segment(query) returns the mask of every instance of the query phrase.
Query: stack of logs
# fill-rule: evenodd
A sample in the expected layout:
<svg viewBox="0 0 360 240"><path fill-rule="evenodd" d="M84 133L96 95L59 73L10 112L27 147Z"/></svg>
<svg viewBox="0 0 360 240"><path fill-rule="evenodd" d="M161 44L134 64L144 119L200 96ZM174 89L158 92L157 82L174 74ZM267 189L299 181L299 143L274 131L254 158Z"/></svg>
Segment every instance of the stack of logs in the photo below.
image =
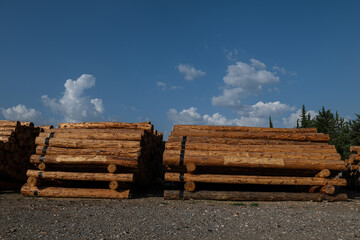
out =
<svg viewBox="0 0 360 240"><path fill-rule="evenodd" d="M327 200L331 201L342 200L347 200L346 194L339 194L335 195L337 186L346 186L346 180L334 177L345 168L345 164L333 145L328 145L329 135L317 133L315 128L305 129L286 129L220 126L175 125L166 144L163 163L167 168L165 175L166 189L177 189L181 188L186 190L165 190L164 199L201 199L255 201L308 200L318 201Z"/></svg>
<svg viewBox="0 0 360 240"><path fill-rule="evenodd" d="M348 186L351 187L356 187L356 188L360 186L360 170L359 172L360 164L360 146L351 146L350 149L350 154L349 159L345 160L345 162L347 166L347 170L345 173L345 175L348 181Z"/></svg>
<svg viewBox="0 0 360 240"><path fill-rule="evenodd" d="M35 137L38 136L40 129L34 127L34 124L30 122L8 121L1 120L0 123L0 189L20 189L21 185L26 181L26 172L29 166L29 158L35 151Z"/></svg>
<svg viewBox="0 0 360 240"><path fill-rule="evenodd" d="M47 128L36 139L36 154L32 155L30 160L37 170L31 170L27 171L28 180L21 190L22 194L28 196L61 197L83 197L106 198L129 198L130 187L147 186L159 178L163 178L162 157L164 146L161 133L157 133L150 122L134 123L110 122L89 122L87 123L60 123L57 129Z"/></svg>

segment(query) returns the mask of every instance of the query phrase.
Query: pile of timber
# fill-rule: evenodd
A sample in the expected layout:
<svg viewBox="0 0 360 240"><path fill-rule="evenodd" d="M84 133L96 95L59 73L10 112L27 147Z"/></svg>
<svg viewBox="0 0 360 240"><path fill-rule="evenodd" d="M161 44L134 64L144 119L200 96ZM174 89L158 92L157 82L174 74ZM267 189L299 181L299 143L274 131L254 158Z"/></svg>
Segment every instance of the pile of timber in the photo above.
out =
<svg viewBox="0 0 360 240"><path fill-rule="evenodd" d="M35 151L35 137L38 136L40 129L35 127L33 123L29 122L10 121L0 120L0 189L20 189L21 185L26 181L26 172L29 166L29 158Z"/></svg>
<svg viewBox="0 0 360 240"><path fill-rule="evenodd" d="M164 195L165 199L202 199L254 201L305 200L321 201L326 200L332 201L341 200L347 200L347 195L335 193L338 186L346 186L346 180L334 177L345 168L345 164L333 145L328 145L329 136L317 132L315 128L303 129L260 128L250 127L217 126L175 125L166 143L163 162L167 170L165 174L166 189Z"/></svg>
<svg viewBox="0 0 360 240"><path fill-rule="evenodd" d="M28 180L21 190L22 194L26 196L59 197L118 198L129 198L130 189L148 186L158 179L163 179L162 156L164 145L162 133L158 133L150 122L133 123L113 122L88 122L84 123L60 123L57 128L47 128L43 127L44 131L36 138L36 154L31 156L30 161L35 168L27 171Z"/></svg>
<svg viewBox="0 0 360 240"><path fill-rule="evenodd" d="M360 146L351 146L350 149L350 154L349 159L345 160L346 166L347 164L347 169L345 173L345 177L347 178L349 188L350 187L360 187L360 170L359 172L360 164Z"/></svg>

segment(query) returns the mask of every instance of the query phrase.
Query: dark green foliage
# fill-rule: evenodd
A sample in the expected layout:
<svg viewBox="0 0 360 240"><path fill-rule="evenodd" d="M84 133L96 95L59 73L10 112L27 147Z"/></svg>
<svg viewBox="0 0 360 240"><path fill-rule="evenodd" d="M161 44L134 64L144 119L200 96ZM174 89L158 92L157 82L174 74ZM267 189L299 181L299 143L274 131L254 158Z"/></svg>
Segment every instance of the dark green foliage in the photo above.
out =
<svg viewBox="0 0 360 240"><path fill-rule="evenodd" d="M273 124L271 118L271 116L269 116L269 128L273 128Z"/></svg>
<svg viewBox="0 0 360 240"><path fill-rule="evenodd" d="M318 133L329 134L330 138L329 144L335 145L338 152L342 157L342 159L347 159L349 156L349 150L350 146L360 146L360 115L356 115L358 119L351 121L347 122L344 118L340 117L338 113L333 114L330 109L326 110L324 106L318 111L318 115L311 119L310 113L306 114L306 110L303 104L302 112L300 116L300 125L298 120L297 124L297 128L301 128L316 127Z"/></svg>
<svg viewBox="0 0 360 240"><path fill-rule="evenodd" d="M357 119L350 121L350 144L353 146L360 146L360 115L358 114L356 114Z"/></svg>
<svg viewBox="0 0 360 240"><path fill-rule="evenodd" d="M305 105L302 106L302 111L299 117L301 118L297 120L297 124L296 128L307 128L314 127L314 122L312 118L311 120L311 116L310 113L307 113L305 107ZM299 121L300 119L300 123L299 125Z"/></svg>

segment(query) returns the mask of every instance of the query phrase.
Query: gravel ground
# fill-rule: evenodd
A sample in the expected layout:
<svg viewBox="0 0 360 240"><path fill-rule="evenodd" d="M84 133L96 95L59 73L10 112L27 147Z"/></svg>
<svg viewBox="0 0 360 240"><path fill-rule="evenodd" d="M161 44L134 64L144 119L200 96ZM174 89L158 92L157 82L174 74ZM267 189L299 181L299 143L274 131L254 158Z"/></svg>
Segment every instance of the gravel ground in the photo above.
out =
<svg viewBox="0 0 360 240"><path fill-rule="evenodd" d="M261 202L251 203L208 201L167 201L160 197L151 197L123 200L56 199L24 197L17 193L0 193L0 239L253 239L348 239L360 239L360 200L352 200L348 202Z"/></svg>

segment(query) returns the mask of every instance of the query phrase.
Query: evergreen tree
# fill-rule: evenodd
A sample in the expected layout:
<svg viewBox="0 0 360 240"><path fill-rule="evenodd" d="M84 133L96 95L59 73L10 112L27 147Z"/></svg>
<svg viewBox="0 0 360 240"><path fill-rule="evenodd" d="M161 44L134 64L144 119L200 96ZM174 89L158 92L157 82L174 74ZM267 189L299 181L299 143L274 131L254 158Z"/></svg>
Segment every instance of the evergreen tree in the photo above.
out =
<svg viewBox="0 0 360 240"><path fill-rule="evenodd" d="M300 115L300 128L307 128L307 119L305 105L302 106L302 111Z"/></svg>
<svg viewBox="0 0 360 240"><path fill-rule="evenodd" d="M273 124L271 118L271 116L269 116L269 128L273 128Z"/></svg>
<svg viewBox="0 0 360 240"><path fill-rule="evenodd" d="M350 142L351 146L360 146L360 114L355 114L357 118L357 119L354 120L350 122L350 132L349 136L350 138Z"/></svg>
<svg viewBox="0 0 360 240"><path fill-rule="evenodd" d="M321 110L319 110L318 114L315 118L314 120L314 124L317 129L317 130L319 133L330 134L330 135L334 133L333 132L335 127L335 119L334 115L330 110L326 110L324 106L323 106Z"/></svg>

